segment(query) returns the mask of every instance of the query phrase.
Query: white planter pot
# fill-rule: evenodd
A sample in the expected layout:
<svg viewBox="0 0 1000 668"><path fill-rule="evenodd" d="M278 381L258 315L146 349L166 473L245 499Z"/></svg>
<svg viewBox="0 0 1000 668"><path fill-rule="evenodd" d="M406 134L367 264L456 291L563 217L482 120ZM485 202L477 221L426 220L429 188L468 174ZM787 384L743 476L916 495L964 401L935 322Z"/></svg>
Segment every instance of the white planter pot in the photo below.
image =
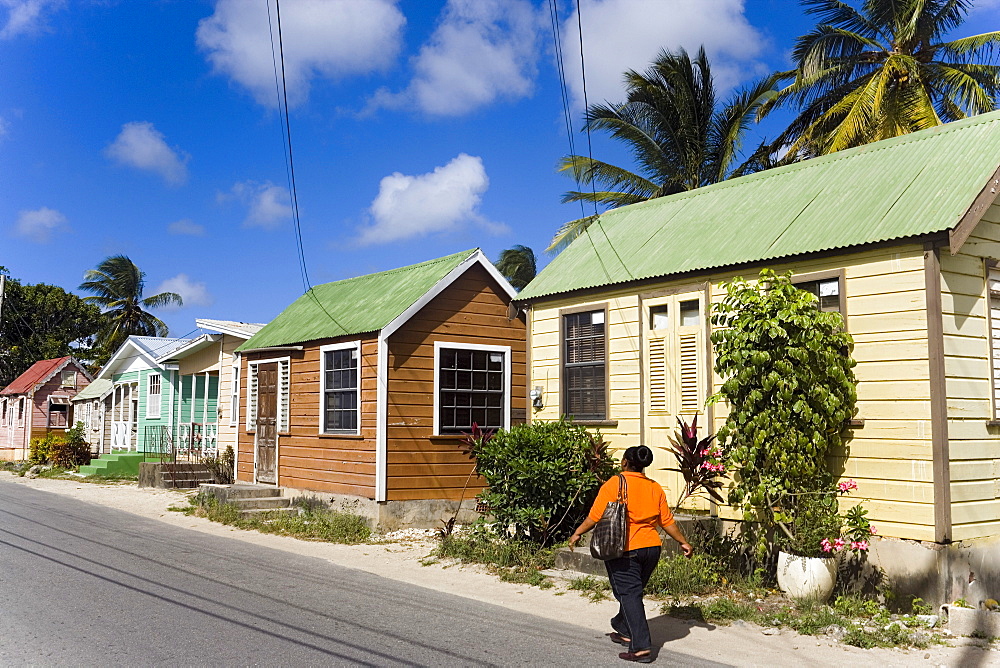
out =
<svg viewBox="0 0 1000 668"><path fill-rule="evenodd" d="M836 559L832 557L825 558L815 557L802 557L783 552L779 552L777 571L777 578L779 586L783 592L796 599L811 599L820 602L825 602L830 596L836 583L837 569Z"/></svg>

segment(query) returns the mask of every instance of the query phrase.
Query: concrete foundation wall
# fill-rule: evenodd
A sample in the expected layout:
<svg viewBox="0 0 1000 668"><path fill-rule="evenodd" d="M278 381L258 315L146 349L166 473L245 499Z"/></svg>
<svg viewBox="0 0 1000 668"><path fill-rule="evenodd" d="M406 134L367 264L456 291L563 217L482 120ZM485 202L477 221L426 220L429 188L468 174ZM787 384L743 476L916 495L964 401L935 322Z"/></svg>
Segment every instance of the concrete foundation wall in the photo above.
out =
<svg viewBox="0 0 1000 668"><path fill-rule="evenodd" d="M408 528L434 529L442 527L458 510L457 524L469 524L479 518L480 514L475 510L476 498L462 500L460 510L458 501L442 500L425 500L391 501L378 503L371 499L358 496L312 492L283 487L284 494L293 499L300 496L316 498L328 503L332 509L361 516L367 519L373 528L385 532Z"/></svg>
<svg viewBox="0 0 1000 668"><path fill-rule="evenodd" d="M899 600L905 601L914 596L922 598L926 603L936 607L963 598L975 607L983 600L1000 598L1000 539L995 538L966 541L945 545L887 538L873 541L869 559L871 565L882 570L888 578L891 589Z"/></svg>

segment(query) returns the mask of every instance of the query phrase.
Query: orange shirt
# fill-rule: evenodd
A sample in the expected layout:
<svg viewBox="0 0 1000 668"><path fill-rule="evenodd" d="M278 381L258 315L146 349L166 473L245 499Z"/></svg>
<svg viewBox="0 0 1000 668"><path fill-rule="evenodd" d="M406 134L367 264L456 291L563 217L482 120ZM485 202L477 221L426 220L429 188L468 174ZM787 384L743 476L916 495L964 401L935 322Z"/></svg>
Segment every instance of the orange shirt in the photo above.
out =
<svg viewBox="0 0 1000 668"><path fill-rule="evenodd" d="M673 525L675 521L667 503L662 487L656 482L637 472L623 472L625 479L628 517L629 525L628 550L661 545L661 539L656 527ZM617 500L619 487L619 478L615 475L601 486L588 517L595 522L600 520L608 503Z"/></svg>

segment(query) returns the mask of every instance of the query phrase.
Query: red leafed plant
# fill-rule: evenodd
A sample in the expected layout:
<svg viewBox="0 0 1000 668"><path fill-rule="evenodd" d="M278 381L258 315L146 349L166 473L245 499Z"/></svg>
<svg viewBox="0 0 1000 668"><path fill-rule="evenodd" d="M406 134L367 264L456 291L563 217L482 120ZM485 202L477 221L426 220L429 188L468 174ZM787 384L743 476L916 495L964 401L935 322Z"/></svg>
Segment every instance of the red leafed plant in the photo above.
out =
<svg viewBox="0 0 1000 668"><path fill-rule="evenodd" d="M664 469L681 473L685 481L685 486L675 506L678 507L691 496L705 493L718 503L725 504L724 500L717 490L724 487L723 479L726 469L724 452L716 445L712 445L716 435L710 435L699 440L697 433L697 414L689 425L678 416L677 420L680 428L671 439L670 447L677 461L677 467Z"/></svg>

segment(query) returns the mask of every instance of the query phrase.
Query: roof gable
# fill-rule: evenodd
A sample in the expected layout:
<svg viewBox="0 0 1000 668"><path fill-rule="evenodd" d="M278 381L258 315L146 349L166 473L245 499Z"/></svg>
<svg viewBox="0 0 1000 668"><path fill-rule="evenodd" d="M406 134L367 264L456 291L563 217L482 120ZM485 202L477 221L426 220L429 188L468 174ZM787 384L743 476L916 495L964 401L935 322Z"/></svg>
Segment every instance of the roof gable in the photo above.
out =
<svg viewBox="0 0 1000 668"><path fill-rule="evenodd" d="M460 275L470 263L479 263L491 270L504 289L513 297L514 291L477 248L421 263L317 286L297 299L272 321L236 350L243 351L294 344L314 340L379 331L389 327L396 328L432 296Z"/></svg>
<svg viewBox="0 0 1000 668"><path fill-rule="evenodd" d="M249 323L237 321L233 321L209 319L196 319L196 327L234 336L243 339L248 339L264 327L264 323Z"/></svg>
<svg viewBox="0 0 1000 668"><path fill-rule="evenodd" d="M993 112L945 125L670 196L604 212L588 231L557 256L518 296L525 299L621 283L927 235L954 229L1000 166L1000 112Z"/></svg>
<svg viewBox="0 0 1000 668"><path fill-rule="evenodd" d="M171 352L190 343L192 339L182 338L152 337L131 335L126 340L102 368L98 374L97 378L110 378L118 369L129 364L137 359L143 362L148 369L160 368L157 358L167 355Z"/></svg>
<svg viewBox="0 0 1000 668"><path fill-rule="evenodd" d="M71 363L90 380L90 376L86 371L72 356L64 356L64 357L38 361L30 367L7 386L0 394L31 394L37 386L43 384Z"/></svg>

